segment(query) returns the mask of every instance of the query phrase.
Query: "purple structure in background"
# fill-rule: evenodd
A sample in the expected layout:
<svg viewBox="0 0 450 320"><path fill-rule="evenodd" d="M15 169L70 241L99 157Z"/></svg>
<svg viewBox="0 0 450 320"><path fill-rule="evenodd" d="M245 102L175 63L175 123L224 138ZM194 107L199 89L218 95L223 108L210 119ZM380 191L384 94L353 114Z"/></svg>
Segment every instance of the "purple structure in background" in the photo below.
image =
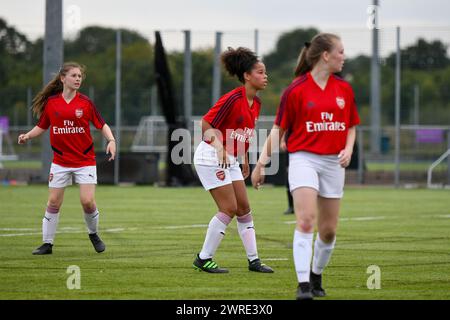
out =
<svg viewBox="0 0 450 320"><path fill-rule="evenodd" d="M0 130L3 134L8 133L9 129L9 118L6 116L0 116Z"/></svg>
<svg viewBox="0 0 450 320"><path fill-rule="evenodd" d="M416 142L421 143L428 143L439 144L444 142L444 130L440 129L418 129L420 130L416 130Z"/></svg>

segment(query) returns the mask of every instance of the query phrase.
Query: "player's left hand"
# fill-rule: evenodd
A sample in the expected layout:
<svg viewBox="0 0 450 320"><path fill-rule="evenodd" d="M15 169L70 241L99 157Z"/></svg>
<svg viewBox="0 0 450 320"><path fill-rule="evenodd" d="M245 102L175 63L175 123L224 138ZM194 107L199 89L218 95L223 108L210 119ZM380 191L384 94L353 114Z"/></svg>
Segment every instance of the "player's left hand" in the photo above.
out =
<svg viewBox="0 0 450 320"><path fill-rule="evenodd" d="M345 168L349 166L351 160L352 152L351 150L344 149L338 154L339 163L341 166L341 167Z"/></svg>
<svg viewBox="0 0 450 320"><path fill-rule="evenodd" d="M107 145L106 150L106 154L110 155L108 161L110 161L114 160L116 152L116 145L114 140L110 140Z"/></svg>
<svg viewBox="0 0 450 320"><path fill-rule="evenodd" d="M249 176L250 172L250 167L248 163L243 163L242 166L242 174L244 179L245 179Z"/></svg>

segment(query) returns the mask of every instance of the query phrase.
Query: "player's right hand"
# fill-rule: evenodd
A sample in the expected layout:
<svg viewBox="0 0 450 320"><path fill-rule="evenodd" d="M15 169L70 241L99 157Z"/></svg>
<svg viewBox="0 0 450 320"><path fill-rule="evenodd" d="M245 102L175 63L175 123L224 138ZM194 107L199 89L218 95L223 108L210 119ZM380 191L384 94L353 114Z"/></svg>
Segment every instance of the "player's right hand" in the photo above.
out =
<svg viewBox="0 0 450 320"><path fill-rule="evenodd" d="M252 184L255 189L259 189L259 188L264 182L265 177L264 168L260 163L257 163L251 175L251 180Z"/></svg>
<svg viewBox="0 0 450 320"><path fill-rule="evenodd" d="M29 134L20 134L18 137L18 144L23 144L30 139L28 135Z"/></svg>
<svg viewBox="0 0 450 320"><path fill-rule="evenodd" d="M226 150L223 148L219 150L218 149L217 155L218 153L219 166L224 169L226 169L230 168L230 162L228 157L227 154Z"/></svg>

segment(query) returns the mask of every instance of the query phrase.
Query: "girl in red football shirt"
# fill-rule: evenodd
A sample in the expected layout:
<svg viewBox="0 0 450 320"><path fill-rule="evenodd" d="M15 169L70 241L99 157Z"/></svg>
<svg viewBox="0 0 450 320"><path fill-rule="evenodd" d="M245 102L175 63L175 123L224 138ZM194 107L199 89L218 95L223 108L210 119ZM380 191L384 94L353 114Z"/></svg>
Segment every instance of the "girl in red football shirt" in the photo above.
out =
<svg viewBox="0 0 450 320"><path fill-rule="evenodd" d="M293 251L295 267L299 284L297 292L297 299L310 299L325 296L325 292L322 287L322 272L329 261L334 247L341 199L343 195L345 168L349 165L355 140L355 126L360 123L353 92L350 84L333 74L341 71L344 63L344 48L339 37L332 34L318 34L302 49L295 72L296 77L282 95L275 122L251 177L253 186L257 189L264 181L264 166L268 163L272 150L272 144L277 144L285 132L287 136L287 149L289 153L289 178L290 190L294 199L294 208L297 220L293 243ZM313 235L316 221L318 232L314 245L314 255L312 260L312 251Z"/></svg>
<svg viewBox="0 0 450 320"><path fill-rule="evenodd" d="M38 124L30 131L18 136L18 143L22 144L29 140L39 136L50 127L50 141L54 154L49 176L49 193L46 211L43 220L42 228L43 232L43 245L32 252L37 255L51 254L59 217L59 210L62 205L65 187L72 184L72 177L80 186L80 199L84 212L84 216L90 239L96 251L103 252L106 246L97 234L98 228L99 214L95 200L95 186L97 181L95 156L89 123L92 122L96 128L100 130L108 142L105 153L111 154L109 160L113 160L116 152L115 140L110 128L105 122L90 99L78 92L84 76L84 68L76 62L68 62L63 65L59 72L54 78L33 100L33 112L39 119Z"/></svg>
<svg viewBox="0 0 450 320"><path fill-rule="evenodd" d="M226 228L236 214L237 218L237 228L247 254L250 271L269 273L274 272L271 268L261 263L257 251L255 232L252 215L246 191L244 180L249 174L248 149L252 139L256 121L260 111L261 103L256 95L258 91L264 89L267 84L267 77L265 67L253 52L245 48L229 49L221 55L223 64L230 75L236 76L243 85L222 96L203 118L201 122L203 139L196 150L194 160L196 171L205 189L209 191L216 203L218 211L210 221L202 249L195 259L193 264L196 269L212 273L226 273L228 269L220 268L212 259L225 233ZM242 157L242 171L241 171L237 157Z"/></svg>

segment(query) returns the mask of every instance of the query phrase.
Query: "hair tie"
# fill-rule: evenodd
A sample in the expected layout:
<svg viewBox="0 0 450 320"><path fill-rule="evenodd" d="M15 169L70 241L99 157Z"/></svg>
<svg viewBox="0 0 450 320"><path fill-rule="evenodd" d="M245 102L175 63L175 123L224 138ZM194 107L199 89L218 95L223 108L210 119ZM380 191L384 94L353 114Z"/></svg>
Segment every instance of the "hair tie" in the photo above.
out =
<svg viewBox="0 0 450 320"><path fill-rule="evenodd" d="M304 42L304 46L307 48L309 48L311 44L311 42Z"/></svg>

